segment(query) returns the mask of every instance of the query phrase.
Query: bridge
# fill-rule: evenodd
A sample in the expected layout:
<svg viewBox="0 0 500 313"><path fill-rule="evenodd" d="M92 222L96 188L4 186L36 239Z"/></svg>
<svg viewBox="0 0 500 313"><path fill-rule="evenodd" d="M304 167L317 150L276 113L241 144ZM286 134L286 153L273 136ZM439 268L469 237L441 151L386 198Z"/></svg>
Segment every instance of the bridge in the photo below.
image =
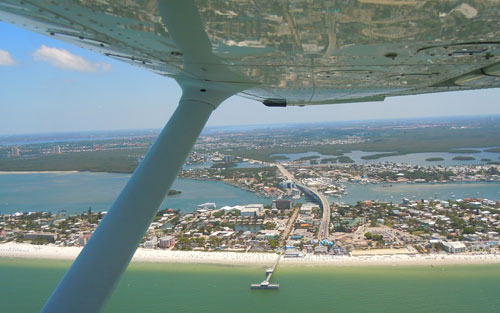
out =
<svg viewBox="0 0 500 313"><path fill-rule="evenodd" d="M320 192L316 189L299 184L297 184L293 175L280 164L274 164L287 179L294 181L298 188L305 194L316 200L320 206L323 212L323 214L320 226L318 233L318 241L328 237L329 233L330 213L330 206L328 201L326 197Z"/></svg>
<svg viewBox="0 0 500 313"><path fill-rule="evenodd" d="M324 195L316 189L309 187L303 185L297 184L298 188L305 194L316 200L323 212L321 222L318 233L318 241L328 237L329 233L330 213L330 206L328 201Z"/></svg>

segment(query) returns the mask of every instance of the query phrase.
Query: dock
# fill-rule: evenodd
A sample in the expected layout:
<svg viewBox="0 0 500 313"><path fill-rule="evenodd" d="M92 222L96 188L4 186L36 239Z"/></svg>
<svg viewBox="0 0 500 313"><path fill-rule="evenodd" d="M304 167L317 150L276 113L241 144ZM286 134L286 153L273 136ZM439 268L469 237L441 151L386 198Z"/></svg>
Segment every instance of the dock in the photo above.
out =
<svg viewBox="0 0 500 313"><path fill-rule="evenodd" d="M251 284L250 287L252 289L258 289L262 290L269 289L279 289L279 284L271 284L270 281L273 274L281 258L282 254L281 252L272 267L267 269L265 275L266 275L266 279L259 284Z"/></svg>

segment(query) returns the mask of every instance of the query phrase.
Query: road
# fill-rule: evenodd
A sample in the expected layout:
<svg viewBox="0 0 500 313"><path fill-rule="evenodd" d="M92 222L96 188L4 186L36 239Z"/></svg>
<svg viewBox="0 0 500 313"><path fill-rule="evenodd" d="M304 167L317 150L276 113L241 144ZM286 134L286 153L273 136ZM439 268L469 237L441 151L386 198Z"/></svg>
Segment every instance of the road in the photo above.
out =
<svg viewBox="0 0 500 313"><path fill-rule="evenodd" d="M323 210L323 214L320 226L318 233L318 241L328 237L329 233L330 213L330 206L327 199L322 193L315 189L301 185L299 186L303 188L309 190L319 198ZM295 181L294 176L280 164L276 163L274 164L287 179L294 181L298 185Z"/></svg>
<svg viewBox="0 0 500 313"><path fill-rule="evenodd" d="M276 163L272 165L274 165L278 168L283 175L289 180L295 181L295 179L293 175L286 170L283 166L284 165L278 164L280 163Z"/></svg>
<svg viewBox="0 0 500 313"><path fill-rule="evenodd" d="M311 190L318 196L321 201L323 212L323 214L318 234L318 240L321 240L328 237L329 233L330 215L330 206L327 199L326 198L322 193L314 189L308 188Z"/></svg>
<svg viewBox="0 0 500 313"><path fill-rule="evenodd" d="M293 213L291 217L290 217L288 221L285 229L281 238L280 245L280 246L284 246L289 235L293 228L295 222L298 216L300 210L298 209L300 208L295 208Z"/></svg>

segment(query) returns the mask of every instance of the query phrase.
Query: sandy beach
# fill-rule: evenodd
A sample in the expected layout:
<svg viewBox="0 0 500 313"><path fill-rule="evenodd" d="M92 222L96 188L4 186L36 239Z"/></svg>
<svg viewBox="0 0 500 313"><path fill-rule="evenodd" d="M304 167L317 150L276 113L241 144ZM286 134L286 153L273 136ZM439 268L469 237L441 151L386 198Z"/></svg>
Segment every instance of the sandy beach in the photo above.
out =
<svg viewBox="0 0 500 313"><path fill-rule="evenodd" d="M477 255L465 254L449 255L439 254L432 255L391 255L363 256L331 256L309 255L298 258L282 258L279 265L320 266L398 266L421 265L426 266L476 264L500 264L500 255L492 254L483 254ZM138 248L133 258L133 262L180 263L215 264L238 265L272 265L278 255L269 253L212 252L155 250ZM0 257L7 258L25 258L48 259L74 260L81 251L81 247L70 247L42 246L18 243L0 244Z"/></svg>

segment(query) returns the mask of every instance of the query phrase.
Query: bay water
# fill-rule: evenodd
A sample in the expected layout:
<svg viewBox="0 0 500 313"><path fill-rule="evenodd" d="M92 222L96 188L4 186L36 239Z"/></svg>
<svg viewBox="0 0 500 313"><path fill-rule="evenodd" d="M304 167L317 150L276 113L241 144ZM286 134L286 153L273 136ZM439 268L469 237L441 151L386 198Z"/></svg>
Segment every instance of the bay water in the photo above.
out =
<svg viewBox="0 0 500 313"><path fill-rule="evenodd" d="M55 213L64 209L68 215L87 211L90 206L93 211L107 211L129 179L130 174L78 172L72 173L64 172L56 173L6 173L0 174L0 213L9 213L33 211L50 211ZM180 190L181 194L168 196L162 204L162 209L167 208L179 209L183 212L196 211L197 205L208 202L215 202L217 207L256 203L270 204L273 199L260 197L251 192L220 182L177 178L171 189Z"/></svg>
<svg viewBox="0 0 500 313"><path fill-rule="evenodd" d="M60 172L62 173L46 173L0 174L0 214L33 211L50 211L54 213L65 210L66 214L85 212L90 207L95 211L107 211L131 175L126 174L78 172L74 173ZM500 200L500 182L472 182L470 183L422 184L393 184L389 186L385 184L347 184L346 189L347 193L340 198L330 197L330 202L341 202L354 204L358 201L369 200L380 200L398 203L405 197L413 200L428 199L439 199L443 200L465 198L485 198L496 201ZM259 197L251 192L220 182L177 178L171 189L181 190L181 194L167 197L161 207L178 209L184 212L193 212L200 203L213 202L219 207L227 205L231 206L255 203L271 204L272 198ZM300 202L307 201L300 198Z"/></svg>

